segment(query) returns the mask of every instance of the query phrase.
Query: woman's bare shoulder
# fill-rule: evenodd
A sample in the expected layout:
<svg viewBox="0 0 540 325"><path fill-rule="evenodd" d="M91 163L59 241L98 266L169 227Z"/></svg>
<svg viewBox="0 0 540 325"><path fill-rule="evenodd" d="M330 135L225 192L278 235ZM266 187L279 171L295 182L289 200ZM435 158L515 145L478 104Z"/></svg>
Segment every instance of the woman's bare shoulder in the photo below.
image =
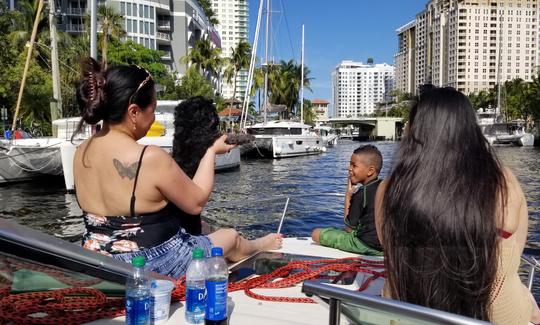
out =
<svg viewBox="0 0 540 325"><path fill-rule="evenodd" d="M520 184L518 180L510 168L503 166L502 169L506 184L506 200L503 229L513 234L518 229L521 219L527 219L527 206L524 194Z"/></svg>

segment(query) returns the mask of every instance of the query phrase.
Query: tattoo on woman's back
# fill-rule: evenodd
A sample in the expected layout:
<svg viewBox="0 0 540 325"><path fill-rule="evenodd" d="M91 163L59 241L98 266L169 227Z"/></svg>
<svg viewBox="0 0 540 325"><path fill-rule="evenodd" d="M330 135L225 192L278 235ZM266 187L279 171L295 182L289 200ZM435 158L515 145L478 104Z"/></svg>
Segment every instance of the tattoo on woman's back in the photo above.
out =
<svg viewBox="0 0 540 325"><path fill-rule="evenodd" d="M137 169L139 163L135 162L131 164L127 163L123 163L116 159L113 159L113 163L118 173L121 176L122 180L125 176L131 180L135 178Z"/></svg>

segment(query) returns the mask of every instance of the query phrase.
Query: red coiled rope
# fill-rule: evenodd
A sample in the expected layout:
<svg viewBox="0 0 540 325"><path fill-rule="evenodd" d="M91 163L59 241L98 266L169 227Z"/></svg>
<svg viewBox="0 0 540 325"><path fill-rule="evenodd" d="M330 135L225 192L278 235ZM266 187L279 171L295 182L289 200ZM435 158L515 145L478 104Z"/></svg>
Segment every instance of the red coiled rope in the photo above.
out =
<svg viewBox="0 0 540 325"><path fill-rule="evenodd" d="M69 324L80 324L103 318L114 318L124 314L124 299L107 297L97 289L87 288L73 288L39 292L16 294L9 294L9 288L4 284L0 284L0 308L0 324L12 323L17 324L42 324L46 325ZM252 289L261 288L281 288L292 287L306 280L312 279L328 271L343 272L353 271L372 275L360 286L359 291L365 290L374 279L384 277L384 273L373 269L384 269L384 263L380 261L374 261L361 258L345 258L307 261L292 261L286 265L275 270L271 273L232 283L229 283L229 292L243 290L247 296L261 300L279 302L304 303L313 303L312 298L302 297L290 297L268 296L255 293ZM185 300L185 277L176 281L175 288L172 293L172 301ZM74 286L80 285L71 279L66 281L66 276L60 272L40 269L40 271L59 278ZM81 286L88 285L88 282L81 282ZM33 269L38 269L34 264Z"/></svg>

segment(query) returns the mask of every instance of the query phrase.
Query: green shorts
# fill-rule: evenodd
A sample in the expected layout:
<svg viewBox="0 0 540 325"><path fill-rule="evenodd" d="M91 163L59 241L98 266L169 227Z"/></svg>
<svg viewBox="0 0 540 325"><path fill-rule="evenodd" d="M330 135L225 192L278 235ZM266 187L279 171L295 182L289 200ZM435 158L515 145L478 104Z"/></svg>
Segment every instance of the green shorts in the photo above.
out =
<svg viewBox="0 0 540 325"><path fill-rule="evenodd" d="M335 248L340 250L364 255L381 256L384 254L382 252L370 247L359 239L356 235L356 231L346 232L348 231L331 228L323 228L320 232L319 240L321 245L323 246Z"/></svg>

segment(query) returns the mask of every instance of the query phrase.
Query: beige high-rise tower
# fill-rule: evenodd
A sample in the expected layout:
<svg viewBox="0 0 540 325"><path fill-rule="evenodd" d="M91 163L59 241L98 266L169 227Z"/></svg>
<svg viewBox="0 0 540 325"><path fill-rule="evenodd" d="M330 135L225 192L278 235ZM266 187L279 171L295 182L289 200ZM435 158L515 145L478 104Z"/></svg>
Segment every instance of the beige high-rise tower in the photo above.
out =
<svg viewBox="0 0 540 325"><path fill-rule="evenodd" d="M396 88L403 91L416 92L420 84L432 83L438 86L451 86L466 93L492 88L499 80L502 82L516 78L521 78L526 81L530 81L533 74L538 71L538 51L539 37L538 32L539 0L432 0L426 5L426 9L418 14L414 22L401 27L397 31L400 46L396 55ZM406 80L415 79L413 88ZM410 65L414 65L414 77L412 70ZM408 44L413 38L414 45Z"/></svg>

